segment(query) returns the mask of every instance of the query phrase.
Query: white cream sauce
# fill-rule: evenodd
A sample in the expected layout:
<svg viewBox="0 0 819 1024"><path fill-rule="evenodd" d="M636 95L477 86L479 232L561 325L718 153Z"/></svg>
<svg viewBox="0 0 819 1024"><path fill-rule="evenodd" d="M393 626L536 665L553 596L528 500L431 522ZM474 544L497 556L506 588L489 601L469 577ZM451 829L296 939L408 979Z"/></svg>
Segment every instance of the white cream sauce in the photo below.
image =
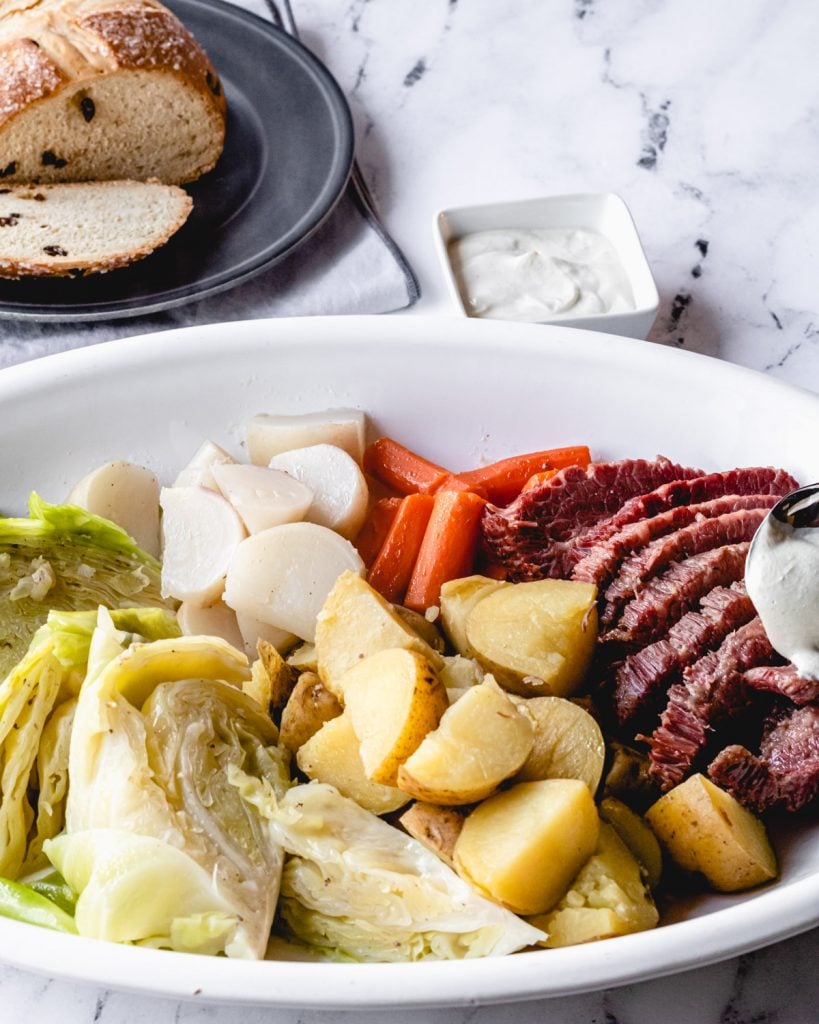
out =
<svg viewBox="0 0 819 1024"><path fill-rule="evenodd" d="M468 234L450 243L449 253L468 316L531 322L634 310L635 304L628 276L611 242L598 232L579 228L563 229L495 229Z"/></svg>
<svg viewBox="0 0 819 1024"><path fill-rule="evenodd" d="M793 662L802 677L819 679L819 527L795 528L768 515L754 537L752 557L748 558L746 570L746 587L773 646L782 656Z"/></svg>

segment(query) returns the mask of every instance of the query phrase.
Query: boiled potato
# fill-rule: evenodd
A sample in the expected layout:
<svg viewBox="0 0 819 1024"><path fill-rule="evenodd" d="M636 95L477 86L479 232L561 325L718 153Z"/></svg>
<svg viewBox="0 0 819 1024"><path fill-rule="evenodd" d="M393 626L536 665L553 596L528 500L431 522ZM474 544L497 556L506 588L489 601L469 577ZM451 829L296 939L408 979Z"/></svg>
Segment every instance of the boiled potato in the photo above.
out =
<svg viewBox="0 0 819 1024"><path fill-rule="evenodd" d="M599 830L598 814L587 786L578 780L553 779L519 784L484 801L466 819L455 846L453 857L457 872L481 892L519 914L532 915L546 912L562 897L580 868L596 848Z"/></svg>
<svg viewBox="0 0 819 1024"><path fill-rule="evenodd" d="M315 644L303 643L294 649L288 656L286 660L287 664L299 672L307 671L318 672L318 665Z"/></svg>
<svg viewBox="0 0 819 1024"><path fill-rule="evenodd" d="M410 628L388 603L365 581L353 572L346 572L339 577L326 599L316 621L316 649L318 672L327 687L340 696L339 681L345 672L364 658L383 650L401 648L414 651L426 658L436 671L442 666L441 656Z"/></svg>
<svg viewBox="0 0 819 1024"><path fill-rule="evenodd" d="M446 688L428 661L416 652L398 648L379 652L364 659L347 671L337 683L344 697L345 708L360 742L361 759L368 778L386 785L395 785L399 768L416 749L428 733L435 729L449 705Z"/></svg>
<svg viewBox="0 0 819 1024"><path fill-rule="evenodd" d="M454 848L464 822L464 815L456 809L418 801L405 811L398 820L407 833L432 851L451 867L454 867L453 856Z"/></svg>
<svg viewBox="0 0 819 1024"><path fill-rule="evenodd" d="M651 889L655 889L660 883L662 872L662 854L657 838L641 816L632 810L625 804L613 797L607 797L599 804L599 812L604 821L613 827L630 851L642 866L647 883Z"/></svg>
<svg viewBox="0 0 819 1024"><path fill-rule="evenodd" d="M491 676L487 676L483 683L470 689L446 710L437 729L429 733L417 749L398 770L397 784L399 788L420 800L447 805L462 805L480 800L492 793L500 783L517 772L532 749L534 730L531 720L520 712Z"/></svg>
<svg viewBox="0 0 819 1024"><path fill-rule="evenodd" d="M530 923L548 933L548 939L540 944L550 948L566 946L651 929L657 925L660 916L642 879L640 866L613 828L601 823L597 848L575 877L569 890L550 913L530 917Z"/></svg>
<svg viewBox="0 0 819 1024"><path fill-rule="evenodd" d="M434 622L429 620L423 615L418 612L401 605L396 604L392 607L396 613L407 625L436 651L443 655L446 647L444 639Z"/></svg>
<svg viewBox="0 0 819 1024"><path fill-rule="evenodd" d="M257 702L266 714L270 715L272 691L271 682L261 660L256 660L251 666L250 679L242 683L242 688L245 693Z"/></svg>
<svg viewBox="0 0 819 1024"><path fill-rule="evenodd" d="M621 800L631 807L643 811L659 798L660 792L650 773L650 763L647 753L611 740L608 745L611 758L611 763L604 780L604 792Z"/></svg>
<svg viewBox="0 0 819 1024"><path fill-rule="evenodd" d="M443 656L443 666L438 673L448 689L452 688L463 689L479 684L483 681L485 673L475 660L458 655L453 656Z"/></svg>
<svg viewBox="0 0 819 1024"><path fill-rule="evenodd" d="M316 674L305 671L298 679L282 712L280 728L280 742L295 753L328 721L341 715L343 710L336 697L325 688Z"/></svg>
<svg viewBox="0 0 819 1024"><path fill-rule="evenodd" d="M471 653L505 688L525 696L545 695L568 696L577 690L582 683L594 652L597 633L596 586L574 581L548 579L501 587L478 601L466 617L466 638Z"/></svg>
<svg viewBox="0 0 819 1024"><path fill-rule="evenodd" d="M566 699L555 697L538 697L520 702L518 706L533 719L535 727L533 748L516 778L520 782L552 778L578 779L586 783L594 796L602 774L605 756L605 744L599 725L583 708Z"/></svg>
<svg viewBox="0 0 819 1024"><path fill-rule="evenodd" d="M362 807L379 815L396 810L409 802L409 796L397 789L377 783L367 778L360 756L359 742L349 718L345 713L325 723L316 733L299 748L296 758L299 769L309 778L335 786L342 794L354 800Z"/></svg>
<svg viewBox="0 0 819 1024"><path fill-rule="evenodd" d="M440 597L441 621L446 635L457 652L465 657L471 657L472 653L467 640L466 629L466 622L468 614L480 600L499 589L511 585L504 582L495 580L479 575L474 575L453 580L443 584Z"/></svg>
<svg viewBox="0 0 819 1024"><path fill-rule="evenodd" d="M746 889L776 877L777 871L776 859L762 822L729 795L700 774L695 774L660 798L646 813L646 817L657 836L673 858L684 869L701 872L715 889L726 892Z"/></svg>
<svg viewBox="0 0 819 1024"><path fill-rule="evenodd" d="M284 707L295 685L297 678L297 673L282 657L277 648L267 641L259 639L256 644L260 663L263 668L268 679L268 699L269 705L273 710L278 711Z"/></svg>

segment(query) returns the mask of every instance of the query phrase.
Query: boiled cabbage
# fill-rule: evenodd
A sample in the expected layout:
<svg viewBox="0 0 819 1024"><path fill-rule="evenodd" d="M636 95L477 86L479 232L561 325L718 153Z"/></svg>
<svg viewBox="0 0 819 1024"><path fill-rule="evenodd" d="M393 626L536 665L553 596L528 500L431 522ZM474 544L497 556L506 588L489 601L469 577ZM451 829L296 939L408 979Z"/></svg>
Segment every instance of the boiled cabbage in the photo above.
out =
<svg viewBox="0 0 819 1024"><path fill-rule="evenodd" d="M289 855L282 879L280 916L297 939L321 950L361 961L397 961L429 959L456 959L506 954L546 939L544 934L498 905L483 898L424 846L342 795L332 786L318 783L296 786L279 799L254 780L240 779L235 771L234 777L246 799L268 816L272 834Z"/></svg>
<svg viewBox="0 0 819 1024"><path fill-rule="evenodd" d="M0 678L4 677L23 656L35 631L45 620L50 609L76 610L93 609L100 605L115 608L126 606L170 606L160 596L160 566L156 559L140 549L129 535L114 524L74 506L53 506L33 493L29 499L29 518L0 518Z"/></svg>
<svg viewBox="0 0 819 1024"><path fill-rule="evenodd" d="M245 656L218 638L190 637L123 647L123 637L101 609L75 714L69 764L70 783L66 813L66 833L44 843L45 853L78 896L75 918L80 935L203 953L226 952L228 956L263 957L277 900L283 854L261 814L244 800L228 779L234 769L281 795L289 781L274 724L257 703L238 688L250 675Z"/></svg>
<svg viewBox="0 0 819 1024"><path fill-rule="evenodd" d="M68 741L71 724L71 698L77 693L86 668L97 612L52 612L36 633L25 656L0 684L0 874L14 880L22 871L34 871L47 863L41 852L42 841L58 832L62 826L68 759ZM135 608L114 611L114 621L130 632L122 635L128 640L179 636L179 628L172 613L163 610ZM40 793L34 809L31 799L32 769L36 766Z"/></svg>

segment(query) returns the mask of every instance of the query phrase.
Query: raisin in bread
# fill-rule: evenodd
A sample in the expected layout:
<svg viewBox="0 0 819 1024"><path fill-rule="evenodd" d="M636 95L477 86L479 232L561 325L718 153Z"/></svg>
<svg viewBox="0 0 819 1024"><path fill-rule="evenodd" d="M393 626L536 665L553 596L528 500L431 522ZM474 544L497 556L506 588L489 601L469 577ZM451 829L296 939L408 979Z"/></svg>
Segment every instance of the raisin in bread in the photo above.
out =
<svg viewBox="0 0 819 1024"><path fill-rule="evenodd" d="M155 182L109 181L90 183L0 187L0 278L17 278L25 276L76 276L115 269L148 255L164 243L185 223L193 203L184 189Z"/></svg>
<svg viewBox="0 0 819 1024"><path fill-rule="evenodd" d="M225 102L220 82L205 52L175 16L155 0L1 0L0 5L0 184L155 178L170 185L194 180L215 166L224 142Z"/></svg>

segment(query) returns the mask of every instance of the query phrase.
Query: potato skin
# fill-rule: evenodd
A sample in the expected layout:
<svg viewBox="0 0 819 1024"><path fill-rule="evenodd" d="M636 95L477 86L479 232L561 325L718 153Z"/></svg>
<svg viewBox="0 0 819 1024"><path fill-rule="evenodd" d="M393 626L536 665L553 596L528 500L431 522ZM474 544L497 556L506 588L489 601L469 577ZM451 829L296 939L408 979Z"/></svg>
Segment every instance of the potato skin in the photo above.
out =
<svg viewBox="0 0 819 1024"><path fill-rule="evenodd" d="M674 860L684 869L701 872L715 889L727 892L743 890L773 879L777 874L776 858L762 822L727 793L700 774L695 774L660 798L646 813L646 819Z"/></svg>
<svg viewBox="0 0 819 1024"><path fill-rule="evenodd" d="M342 714L342 708L336 697L326 689L317 675L311 672L306 672L301 674L282 712L280 728L280 742L294 753L315 734L328 721Z"/></svg>
<svg viewBox="0 0 819 1024"><path fill-rule="evenodd" d="M262 638L256 642L259 658L269 680L269 705L272 711L279 711L286 705L297 679L297 673L282 657L278 650L270 643Z"/></svg>
<svg viewBox="0 0 819 1024"><path fill-rule="evenodd" d="M464 814L455 809L421 801L417 801L397 820L409 834L435 853L448 865L454 867L453 856L454 848L464 823Z"/></svg>
<svg viewBox="0 0 819 1024"><path fill-rule="evenodd" d="M613 797L606 797L599 803L599 811L602 819L614 828L618 835L642 867L649 888L656 889L661 881L662 871L662 855L659 843L653 832L643 818L625 804Z"/></svg>
<svg viewBox="0 0 819 1024"><path fill-rule="evenodd" d="M599 834L599 817L588 787L578 780L552 779L519 784L483 801L467 818L454 848L454 863L459 874L483 893L518 914L529 915L545 913L563 896L578 871L595 850Z"/></svg>

